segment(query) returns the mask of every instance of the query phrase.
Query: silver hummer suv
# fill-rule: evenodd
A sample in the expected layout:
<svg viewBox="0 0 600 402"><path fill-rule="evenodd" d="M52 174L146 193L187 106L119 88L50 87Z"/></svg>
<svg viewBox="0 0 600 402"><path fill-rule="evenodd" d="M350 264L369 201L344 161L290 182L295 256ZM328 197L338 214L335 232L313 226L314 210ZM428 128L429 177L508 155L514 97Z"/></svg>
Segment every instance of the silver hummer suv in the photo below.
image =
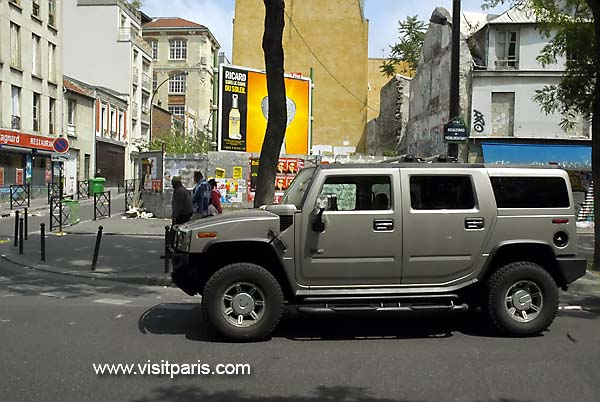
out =
<svg viewBox="0 0 600 402"><path fill-rule="evenodd" d="M479 164L435 163L407 163L403 162L362 165L321 165L301 170L285 194L281 204L250 210L231 212L177 226L171 249L173 282L189 295L201 294L204 317L221 335L238 340L254 340L268 337L277 326L286 304L305 312L463 310L480 306L497 330L508 335L525 336L542 332L552 323L558 308L559 290L585 274L586 260L576 258L577 244L575 209L567 173L558 167L503 167Z"/></svg>

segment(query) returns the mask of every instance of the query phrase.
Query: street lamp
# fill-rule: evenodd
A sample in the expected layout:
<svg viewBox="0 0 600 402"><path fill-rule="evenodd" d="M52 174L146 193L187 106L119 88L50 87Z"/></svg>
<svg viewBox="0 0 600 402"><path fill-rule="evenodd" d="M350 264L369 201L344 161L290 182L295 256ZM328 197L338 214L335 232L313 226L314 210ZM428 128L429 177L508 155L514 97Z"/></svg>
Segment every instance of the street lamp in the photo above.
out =
<svg viewBox="0 0 600 402"><path fill-rule="evenodd" d="M459 86L460 78L459 74L460 62L460 26L461 4L461 0L453 0L452 17L452 32L451 51L450 86L449 119L451 121L460 116L459 93ZM430 19L431 24L446 25L450 22L445 16L434 11ZM458 158L458 143L448 143L447 155L451 157Z"/></svg>
<svg viewBox="0 0 600 402"><path fill-rule="evenodd" d="M153 100L159 89L164 83L168 81L172 78L180 76L186 76L189 74L188 71L173 70L168 73L168 77L159 84L157 86L153 91L153 92L150 99L150 137L152 140L152 127L153 107Z"/></svg>

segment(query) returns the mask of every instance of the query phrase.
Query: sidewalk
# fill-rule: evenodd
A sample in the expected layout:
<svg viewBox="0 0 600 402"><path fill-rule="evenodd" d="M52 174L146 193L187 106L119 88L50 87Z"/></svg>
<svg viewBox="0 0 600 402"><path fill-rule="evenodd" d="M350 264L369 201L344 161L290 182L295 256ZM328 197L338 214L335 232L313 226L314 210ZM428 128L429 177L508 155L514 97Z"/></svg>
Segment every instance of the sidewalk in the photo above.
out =
<svg viewBox="0 0 600 402"><path fill-rule="evenodd" d="M30 269L81 277L110 280L133 283L144 285L158 285L167 286L171 285L170 274L164 274L165 260L159 257L164 254L164 238L159 237L115 235L102 236L96 270L91 270L93 256L96 239L96 235L73 234L62 236L51 234L46 235L46 263L41 263L40 234L29 234L29 240L24 242L24 254L18 255L18 248L9 243L0 244L0 254L3 259Z"/></svg>
<svg viewBox="0 0 600 402"><path fill-rule="evenodd" d="M171 220L154 218L148 219L129 219L125 217L121 209L118 214L113 214L110 218L81 222L75 225L65 228L64 233L81 235L88 234L97 234L99 225L103 227L103 234L108 235L137 236L147 236L164 238L165 230L165 226L171 226Z"/></svg>

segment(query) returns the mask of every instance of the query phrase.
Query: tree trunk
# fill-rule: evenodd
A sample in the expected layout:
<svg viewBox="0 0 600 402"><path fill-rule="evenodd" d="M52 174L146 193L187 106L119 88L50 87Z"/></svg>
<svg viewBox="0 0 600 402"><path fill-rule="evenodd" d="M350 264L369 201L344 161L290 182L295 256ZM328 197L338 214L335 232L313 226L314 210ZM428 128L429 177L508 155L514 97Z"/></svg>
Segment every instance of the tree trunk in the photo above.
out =
<svg viewBox="0 0 600 402"><path fill-rule="evenodd" d="M266 10L262 45L265 59L268 100L268 121L264 140L261 151L254 204L255 207L273 203L276 172L280 151L284 138L287 120L286 97L284 78L284 55L282 43L284 24L284 12L285 4L284 0L264 0Z"/></svg>
<svg viewBox="0 0 600 402"><path fill-rule="evenodd" d="M592 177L594 184L594 223L595 241L593 269L599 272L600 268L600 232L597 225L600 225L600 75L598 71L600 68L600 3L596 0L586 0L592 12L594 20L594 46L593 50L596 76L594 78L594 92L592 108Z"/></svg>

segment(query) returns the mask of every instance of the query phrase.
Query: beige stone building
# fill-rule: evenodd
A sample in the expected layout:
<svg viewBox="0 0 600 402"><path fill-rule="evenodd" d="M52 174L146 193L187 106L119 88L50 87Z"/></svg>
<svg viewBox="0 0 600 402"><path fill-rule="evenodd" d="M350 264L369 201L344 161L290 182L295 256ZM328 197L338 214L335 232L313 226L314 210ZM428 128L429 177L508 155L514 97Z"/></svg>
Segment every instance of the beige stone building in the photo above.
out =
<svg viewBox="0 0 600 402"><path fill-rule="evenodd" d="M366 151L366 127L368 112L368 20L364 17L364 0L287 0L283 40L286 73L299 72L309 77L312 69L314 87L312 108L313 118L311 146L313 153L333 153L340 154ZM264 25L264 4L262 0L236 0L233 39L233 64L264 70L264 55L261 47Z"/></svg>
<svg viewBox="0 0 600 402"><path fill-rule="evenodd" d="M208 141L213 141L213 123L216 119L212 117L215 93L218 52L221 46L207 27L197 23L180 18L155 18L143 25L143 37L151 46L154 65L153 88L154 97L153 104L159 104L184 121L185 131L189 134L194 135L198 132L203 132Z"/></svg>
<svg viewBox="0 0 600 402"><path fill-rule="evenodd" d="M0 2L0 143L2 147L0 154L0 188L13 184L31 184L32 188L42 193L46 191L46 186L52 179L52 164L50 159L53 139L58 136L65 135L60 117L63 105L62 97L63 23L60 2L53 0L10 0Z"/></svg>

